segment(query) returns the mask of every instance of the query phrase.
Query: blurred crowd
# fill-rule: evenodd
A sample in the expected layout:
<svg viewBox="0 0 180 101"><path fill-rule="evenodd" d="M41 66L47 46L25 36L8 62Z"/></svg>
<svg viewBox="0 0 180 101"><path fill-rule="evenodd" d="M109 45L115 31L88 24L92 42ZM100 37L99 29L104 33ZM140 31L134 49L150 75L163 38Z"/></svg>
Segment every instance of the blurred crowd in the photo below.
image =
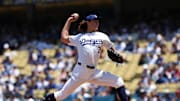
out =
<svg viewBox="0 0 180 101"><path fill-rule="evenodd" d="M57 42L59 39L58 26L54 25L50 25L46 30L42 32L38 32L30 31L24 27L20 32L16 26L1 26L1 48L2 50L0 60L0 101L5 101L5 99L8 101L22 101L19 99L23 99L33 101L35 89L44 90L46 95L50 90L56 90L61 89L70 76L73 68L76 62L77 52L75 48L67 46ZM130 101L179 101L180 97L180 89L173 93L167 93L161 94L156 92L157 87L156 84L175 83L180 83L180 28L170 26L169 20L163 18L161 24L153 22L149 23L142 22L135 24L131 27L121 27L111 28L113 27L108 28L104 27L105 28L101 29L108 33L110 38L114 43L115 47L119 52L123 52L137 54L141 54L138 64L143 67L143 72L135 94L131 94L127 89L127 93L129 96ZM116 98L114 89L110 87L99 86L87 83L85 83L75 90L75 91L68 97L74 101L93 101L94 97L105 97L106 99L111 98L107 101L114 101ZM30 75L21 74L20 67L16 66L13 62L13 57L17 56L19 50L28 50L28 63L30 70ZM55 54L51 57L46 56L43 52L44 49L54 48L56 45L54 44L59 44L56 48ZM178 54L176 61L166 62L163 56L163 55L167 54ZM146 43L143 47L139 42L143 42L144 39ZM170 44L170 48L168 48L167 42L168 40ZM110 32L106 31L110 29Z"/></svg>
<svg viewBox="0 0 180 101"><path fill-rule="evenodd" d="M165 84L176 83L180 82L180 36L179 29L172 31L169 30L168 25L165 26L166 31L162 30L163 25L160 25L158 31L157 30L153 30L151 26L146 23L140 23L139 25L135 25L131 30L133 31L131 31L127 28L121 28L119 32L117 31L112 30L112 33L110 33L110 37L112 41L114 41L116 49L121 52L124 52L137 54L141 54L141 56L138 63L143 69L143 73L142 73L140 82L138 84L138 88L136 92L135 96L137 96L137 101L179 101L179 91L178 89L177 93L172 94L168 93L168 89L165 94L162 94L156 93L157 87L156 83L157 84ZM165 61L165 57L164 57L166 54L177 55L177 56L176 60L172 61ZM143 43L143 41L138 42L142 37L142 40L146 40L148 43ZM177 98L174 97L177 96ZM170 44L167 43L169 42ZM139 46L142 45L144 46Z"/></svg>

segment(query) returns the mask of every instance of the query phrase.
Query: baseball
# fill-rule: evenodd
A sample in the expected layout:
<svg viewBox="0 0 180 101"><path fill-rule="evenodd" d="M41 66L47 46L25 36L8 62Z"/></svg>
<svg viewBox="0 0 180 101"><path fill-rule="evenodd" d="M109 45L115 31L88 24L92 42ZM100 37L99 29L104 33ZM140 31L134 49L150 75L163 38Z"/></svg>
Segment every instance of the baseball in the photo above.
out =
<svg viewBox="0 0 180 101"><path fill-rule="evenodd" d="M74 13L70 16L74 17L75 21L76 20L79 18L79 14L78 13Z"/></svg>

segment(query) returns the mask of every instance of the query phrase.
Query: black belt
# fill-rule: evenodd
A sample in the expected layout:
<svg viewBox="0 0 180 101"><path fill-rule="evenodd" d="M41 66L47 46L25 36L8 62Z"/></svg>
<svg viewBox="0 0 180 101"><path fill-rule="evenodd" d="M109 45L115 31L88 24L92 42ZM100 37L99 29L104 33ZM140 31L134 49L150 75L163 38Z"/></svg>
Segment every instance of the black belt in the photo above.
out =
<svg viewBox="0 0 180 101"><path fill-rule="evenodd" d="M94 69L95 67L96 66L92 66L86 65L86 67L90 69ZM76 63L81 66L83 64L80 62Z"/></svg>

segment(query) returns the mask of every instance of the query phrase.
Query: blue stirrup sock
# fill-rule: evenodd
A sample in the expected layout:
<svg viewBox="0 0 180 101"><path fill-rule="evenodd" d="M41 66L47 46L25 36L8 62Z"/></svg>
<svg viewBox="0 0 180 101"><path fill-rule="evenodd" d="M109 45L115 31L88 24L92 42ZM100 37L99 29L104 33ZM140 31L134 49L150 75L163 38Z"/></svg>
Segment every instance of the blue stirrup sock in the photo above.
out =
<svg viewBox="0 0 180 101"><path fill-rule="evenodd" d="M53 93L49 94L41 101L56 101L56 100Z"/></svg>
<svg viewBox="0 0 180 101"><path fill-rule="evenodd" d="M119 96L121 100L122 101L128 101L128 97L126 93L126 90L124 86L120 86L122 87L117 88L117 91Z"/></svg>

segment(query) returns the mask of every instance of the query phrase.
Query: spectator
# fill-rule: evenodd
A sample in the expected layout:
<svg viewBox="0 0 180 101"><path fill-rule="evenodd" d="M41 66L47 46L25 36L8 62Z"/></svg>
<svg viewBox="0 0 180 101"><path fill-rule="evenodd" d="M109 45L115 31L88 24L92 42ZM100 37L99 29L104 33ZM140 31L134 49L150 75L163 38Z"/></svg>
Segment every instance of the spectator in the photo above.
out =
<svg viewBox="0 0 180 101"><path fill-rule="evenodd" d="M119 37L120 39L120 36L118 32L116 32L113 28L111 29L110 40L112 40L114 42L118 40Z"/></svg>
<svg viewBox="0 0 180 101"><path fill-rule="evenodd" d="M172 43L172 50L171 48L172 53L179 53L180 49L180 33L178 33L177 32L176 37L173 38Z"/></svg>
<svg viewBox="0 0 180 101"><path fill-rule="evenodd" d="M131 36L130 35L127 39L127 44L125 50L126 51L133 52L134 48L134 43Z"/></svg>
<svg viewBox="0 0 180 101"><path fill-rule="evenodd" d="M115 47L117 50L118 51L122 52L122 50L123 52L126 47L126 43L124 42L123 41L120 37L116 40L118 41L115 43Z"/></svg>
<svg viewBox="0 0 180 101"><path fill-rule="evenodd" d="M148 64L149 60L148 55L146 54L141 54L141 56L139 60L138 65Z"/></svg>
<svg viewBox="0 0 180 101"><path fill-rule="evenodd" d="M166 76L165 74L164 76L164 72L163 74L159 74L159 78L156 82L157 84L168 83L169 82Z"/></svg>
<svg viewBox="0 0 180 101"><path fill-rule="evenodd" d="M50 78L49 80L48 89L59 89L59 87L55 82L54 78Z"/></svg>
<svg viewBox="0 0 180 101"><path fill-rule="evenodd" d="M180 54L178 54L177 61L178 66L180 66Z"/></svg>
<svg viewBox="0 0 180 101"><path fill-rule="evenodd" d="M56 49L55 52L54 58L59 59L63 56L62 55L60 51L58 50L60 49Z"/></svg>

